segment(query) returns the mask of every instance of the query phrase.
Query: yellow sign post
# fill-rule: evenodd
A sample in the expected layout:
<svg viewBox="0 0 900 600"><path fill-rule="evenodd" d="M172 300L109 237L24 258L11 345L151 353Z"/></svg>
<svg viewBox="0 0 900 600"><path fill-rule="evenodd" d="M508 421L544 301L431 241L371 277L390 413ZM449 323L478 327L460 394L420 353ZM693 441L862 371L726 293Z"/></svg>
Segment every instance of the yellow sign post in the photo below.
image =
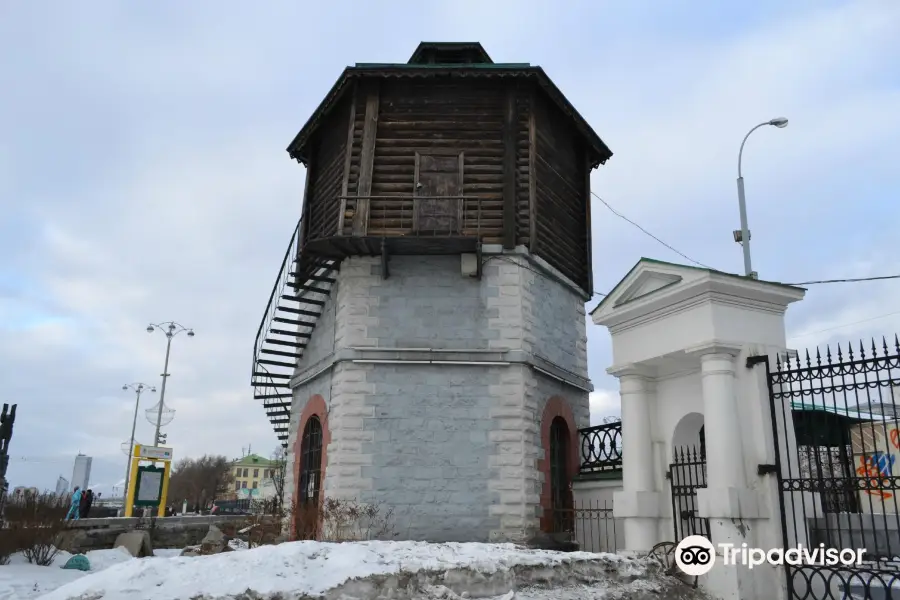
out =
<svg viewBox="0 0 900 600"><path fill-rule="evenodd" d="M131 518L134 506L158 506L157 513L158 517L164 517L172 459L172 448L144 446L135 443L132 462L130 466L129 486L126 492L124 516ZM142 461L151 465L141 466ZM161 463L163 467L157 467L156 463Z"/></svg>

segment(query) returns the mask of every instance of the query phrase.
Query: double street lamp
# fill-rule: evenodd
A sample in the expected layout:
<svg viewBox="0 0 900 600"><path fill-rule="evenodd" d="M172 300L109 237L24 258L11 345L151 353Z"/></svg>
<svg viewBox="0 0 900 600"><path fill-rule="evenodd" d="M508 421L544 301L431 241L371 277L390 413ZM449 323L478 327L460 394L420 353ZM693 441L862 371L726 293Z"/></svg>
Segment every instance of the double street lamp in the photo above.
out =
<svg viewBox="0 0 900 600"><path fill-rule="evenodd" d="M143 391L147 390L152 393L156 393L156 388L143 383L133 383L123 385L122 390L132 389L136 395L136 399L133 422L130 439L128 455L128 461L126 467L125 488L124 486L125 494L127 495L134 449L136 424L140 400L141 395ZM124 499L123 504L124 507Z"/></svg>
<svg viewBox="0 0 900 600"><path fill-rule="evenodd" d="M152 333L158 329L164 333L167 338L167 346L163 371L158 413L155 425L154 445L160 445L160 429L163 418L163 411L166 386L166 382L169 375L168 368L172 340L176 335L185 332L189 338L195 335L193 330L173 321L156 324L152 323L147 326L147 332Z"/></svg>
<svg viewBox="0 0 900 600"><path fill-rule="evenodd" d="M788 124L788 119L781 116L759 124L752 128L746 135L741 143L738 160L738 177L737 181L741 230L733 232L735 241L742 244L745 276L756 279L756 274L752 269L750 251L750 233L748 227L746 206L744 190L744 185L741 168L742 156L745 143L751 134L758 129L764 126L773 126L779 128L785 128Z"/></svg>

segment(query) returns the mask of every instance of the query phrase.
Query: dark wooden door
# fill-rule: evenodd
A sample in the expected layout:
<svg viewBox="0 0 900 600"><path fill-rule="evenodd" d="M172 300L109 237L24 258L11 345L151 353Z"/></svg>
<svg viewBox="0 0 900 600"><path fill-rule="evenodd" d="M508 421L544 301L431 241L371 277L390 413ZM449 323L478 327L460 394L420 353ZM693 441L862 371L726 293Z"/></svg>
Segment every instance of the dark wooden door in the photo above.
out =
<svg viewBox="0 0 900 600"><path fill-rule="evenodd" d="M447 155L429 155L416 153L415 182L414 229L417 233L428 235L451 235L461 233L463 201L460 197L462 193L463 157L462 153Z"/></svg>

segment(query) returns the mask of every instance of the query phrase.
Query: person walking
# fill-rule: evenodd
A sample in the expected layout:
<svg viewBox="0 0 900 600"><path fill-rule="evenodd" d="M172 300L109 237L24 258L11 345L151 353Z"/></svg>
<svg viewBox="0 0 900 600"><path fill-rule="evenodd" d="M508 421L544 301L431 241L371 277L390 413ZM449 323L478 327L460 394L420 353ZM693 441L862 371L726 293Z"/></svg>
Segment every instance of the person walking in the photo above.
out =
<svg viewBox="0 0 900 600"><path fill-rule="evenodd" d="M70 508L65 518L66 522L71 519L78 520L80 516L80 505L82 494L80 487L76 486L71 497L71 501Z"/></svg>
<svg viewBox="0 0 900 600"><path fill-rule="evenodd" d="M80 518L84 519L88 518L88 514L91 508L93 500L93 493L91 489L87 489L83 494L80 503Z"/></svg>

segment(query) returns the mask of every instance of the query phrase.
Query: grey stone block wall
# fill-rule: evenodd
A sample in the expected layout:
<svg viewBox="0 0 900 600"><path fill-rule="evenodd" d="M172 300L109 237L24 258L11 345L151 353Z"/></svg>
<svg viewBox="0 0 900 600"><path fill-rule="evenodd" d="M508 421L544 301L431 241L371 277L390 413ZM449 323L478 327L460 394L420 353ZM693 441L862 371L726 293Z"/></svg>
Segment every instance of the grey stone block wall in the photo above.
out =
<svg viewBox="0 0 900 600"><path fill-rule="evenodd" d="M526 271L527 284L523 288L523 310L528 334L526 339L532 351L565 369L587 379L587 346L585 300L569 288L546 277Z"/></svg>
<svg viewBox="0 0 900 600"><path fill-rule="evenodd" d="M460 274L460 256L391 257L389 279L382 279L380 258L356 257L343 261L338 281L298 369L298 380L331 360L331 369L294 389L290 444L292 452L303 408L311 395L320 394L326 400L331 443L327 449L325 496L381 504L394 510L395 530L400 538L440 541L526 541L537 528L541 478L536 465L544 450L540 446L540 421L546 401L553 395L563 396L572 406L579 427L588 425L588 394L537 372L527 364L534 354L568 372L586 375L584 303L572 289L536 273L526 257L510 256L486 262L481 280ZM364 362L376 357L428 360L428 354L403 349L430 348L440 360L466 363L498 360L509 364L397 364ZM286 490L292 494L294 485L292 455ZM389 354L362 348L397 349Z"/></svg>

